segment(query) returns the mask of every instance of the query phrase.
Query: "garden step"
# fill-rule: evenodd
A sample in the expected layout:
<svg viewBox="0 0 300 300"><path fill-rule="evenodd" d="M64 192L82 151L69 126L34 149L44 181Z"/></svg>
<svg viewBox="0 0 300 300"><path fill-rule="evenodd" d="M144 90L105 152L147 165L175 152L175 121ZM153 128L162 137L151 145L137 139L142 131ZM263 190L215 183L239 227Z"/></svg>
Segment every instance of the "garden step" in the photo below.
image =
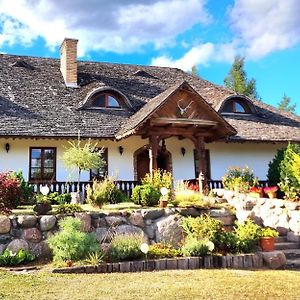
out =
<svg viewBox="0 0 300 300"><path fill-rule="evenodd" d="M285 254L285 255L287 259L297 259L299 258L300 260L300 249L285 249L281 251Z"/></svg>
<svg viewBox="0 0 300 300"><path fill-rule="evenodd" d="M276 243L275 246L275 250L293 249L299 249L299 244L294 242L279 242L281 243Z"/></svg>
<svg viewBox="0 0 300 300"><path fill-rule="evenodd" d="M284 236L280 236L275 238L275 243L278 243L287 242L287 236L286 235Z"/></svg>
<svg viewBox="0 0 300 300"><path fill-rule="evenodd" d="M296 270L300 271L300 259L288 259L286 265L285 264L285 269Z"/></svg>

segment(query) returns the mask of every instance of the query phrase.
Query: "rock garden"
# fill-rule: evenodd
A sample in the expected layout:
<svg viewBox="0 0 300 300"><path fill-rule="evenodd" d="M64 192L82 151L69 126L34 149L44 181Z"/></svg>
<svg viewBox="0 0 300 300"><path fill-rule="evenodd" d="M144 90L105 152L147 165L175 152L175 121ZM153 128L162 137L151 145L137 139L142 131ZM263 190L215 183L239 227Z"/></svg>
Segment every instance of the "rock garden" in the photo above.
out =
<svg viewBox="0 0 300 300"><path fill-rule="evenodd" d="M276 156L270 164L269 177L273 174L276 163L278 177L273 185L263 188L259 186L253 173L247 168L231 168L223 177L224 189L207 191L200 186L181 181L174 183L170 173L157 171L146 176L139 186L134 188L130 200L117 189L112 178L106 178L101 181L95 181L86 189L86 199L75 198L68 194L50 193L46 185L39 193L33 193L32 187L24 181L21 173L6 172L1 174L0 187L1 210L0 219L0 266L34 265L38 260L49 259L53 261L53 271L63 273L85 273L128 272L173 269L220 268L282 268L287 260L281 251L274 251L274 238L286 235L289 241L300 242L300 204L298 200L300 181L297 152L289 148L296 147L289 145L280 160ZM288 179L279 174L287 164L286 155L291 155ZM263 238L272 238L264 252ZM270 199L275 191L281 198Z"/></svg>

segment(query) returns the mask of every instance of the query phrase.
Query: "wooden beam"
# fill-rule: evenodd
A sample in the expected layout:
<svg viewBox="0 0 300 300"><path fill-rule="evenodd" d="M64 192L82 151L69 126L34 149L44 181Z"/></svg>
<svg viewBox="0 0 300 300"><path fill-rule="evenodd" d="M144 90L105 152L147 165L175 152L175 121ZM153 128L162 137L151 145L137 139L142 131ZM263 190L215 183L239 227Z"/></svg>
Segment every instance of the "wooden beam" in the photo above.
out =
<svg viewBox="0 0 300 300"><path fill-rule="evenodd" d="M200 127L207 127L214 126L218 125L218 122L207 120L196 119L180 118L171 118L161 117L159 118L155 118L150 121L150 125L170 124L193 125L197 125Z"/></svg>

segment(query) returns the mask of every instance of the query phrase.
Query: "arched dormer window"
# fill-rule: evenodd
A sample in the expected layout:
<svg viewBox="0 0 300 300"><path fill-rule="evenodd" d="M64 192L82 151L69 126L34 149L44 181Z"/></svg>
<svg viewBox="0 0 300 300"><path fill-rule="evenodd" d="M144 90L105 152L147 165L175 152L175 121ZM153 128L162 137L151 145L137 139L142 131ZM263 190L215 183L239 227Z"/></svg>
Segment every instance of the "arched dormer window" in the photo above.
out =
<svg viewBox="0 0 300 300"><path fill-rule="evenodd" d="M98 92L100 93L95 93L90 99L90 106L93 107L98 108L96 107L103 108L121 108L125 106L124 100L119 96L118 96L113 93L109 92Z"/></svg>
<svg viewBox="0 0 300 300"><path fill-rule="evenodd" d="M247 99L242 97L238 97L234 96L235 97L231 97L224 101L219 110L221 113L226 114L251 114L255 113L255 109L251 101Z"/></svg>

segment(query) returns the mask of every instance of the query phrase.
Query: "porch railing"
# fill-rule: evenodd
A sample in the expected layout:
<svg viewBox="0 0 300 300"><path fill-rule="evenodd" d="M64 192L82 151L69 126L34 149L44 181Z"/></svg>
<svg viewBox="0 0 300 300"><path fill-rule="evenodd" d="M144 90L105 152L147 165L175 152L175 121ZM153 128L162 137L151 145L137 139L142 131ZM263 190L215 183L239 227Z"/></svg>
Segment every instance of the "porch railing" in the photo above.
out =
<svg viewBox="0 0 300 300"><path fill-rule="evenodd" d="M64 193L68 193L77 191L78 183L74 182L57 181L52 183L38 182L30 183L30 185L34 187L34 192L39 192L42 185L46 185L49 187L51 192L58 192L59 194ZM141 183L138 181L115 181L116 187L126 194L129 198L131 196L133 188ZM208 185L209 189L223 188L222 180L209 180ZM92 184L92 181L84 181L79 183L79 189L85 199L86 189L88 184ZM268 181L259 181L259 186L264 187L268 186ZM199 183L197 179L190 179L185 181L195 184Z"/></svg>
<svg viewBox="0 0 300 300"><path fill-rule="evenodd" d="M46 185L50 188L50 192L58 192L59 194L64 193L76 192L78 187L78 183L76 182L68 182L59 181L51 183L39 182L30 183L30 185L34 187L34 192L39 192L41 187L45 185ZM122 191L126 195L130 198L132 191L135 186L139 184L139 182L137 181L115 181L115 183L118 189ZM86 189L87 185L92 184L92 181L84 181L79 183L79 189L85 199Z"/></svg>

